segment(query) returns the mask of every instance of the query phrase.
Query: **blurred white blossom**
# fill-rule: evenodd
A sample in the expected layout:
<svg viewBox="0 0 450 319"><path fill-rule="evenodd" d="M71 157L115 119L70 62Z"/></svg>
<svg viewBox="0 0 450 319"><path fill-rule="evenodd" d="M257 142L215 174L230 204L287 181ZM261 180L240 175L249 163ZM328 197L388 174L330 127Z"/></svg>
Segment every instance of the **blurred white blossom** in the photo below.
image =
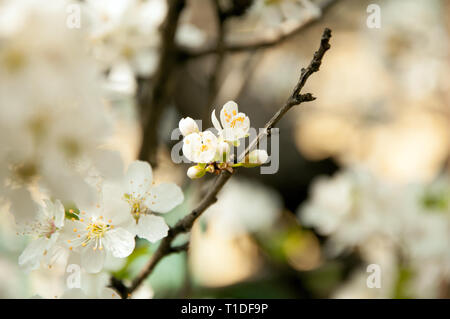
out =
<svg viewBox="0 0 450 319"><path fill-rule="evenodd" d="M121 168L121 158L116 154L99 148L111 134L111 118L102 98L102 92L98 84L101 76L90 57L85 54L84 33L65 28L65 9L66 1L55 1L42 6L41 1L19 0L17 1L3 1L1 5L0 20L13 20L12 24L0 25L0 94L2 98L0 105L0 132L1 139L0 158L3 164L0 169L0 194L12 201L11 210L19 216L32 208L29 187L39 187L39 190L62 200L82 200L87 201L93 198L94 190L85 181L86 175L95 168L100 175Z"/></svg>
<svg viewBox="0 0 450 319"><path fill-rule="evenodd" d="M161 239L167 235L169 229L163 217L156 215L166 213L182 203L184 199L183 191L174 183L163 183L155 185L151 166L147 162L139 161L135 161L129 165L126 175L121 183L111 184L106 184L103 189L103 200L108 202L120 200L126 204L122 213L129 218L127 229L132 233L151 242L155 242Z"/></svg>
<svg viewBox="0 0 450 319"><path fill-rule="evenodd" d="M328 236L327 246L331 253L335 254L354 249L358 250L366 262L379 264L383 259L376 253L373 243L381 241L385 243L383 250L395 256L396 266L383 267L394 282L401 271L407 271L413 274L409 283L413 296L439 296L439 288L443 282L450 280L450 179L444 175L431 184L416 183L402 184L392 184L376 177L365 169L347 169L331 177L318 179L312 186L311 198L299 209L299 218L304 225L313 227L322 235ZM362 283L355 283L356 287L362 287ZM395 297L390 294L383 297ZM426 288L427 293L423 294Z"/></svg>
<svg viewBox="0 0 450 319"><path fill-rule="evenodd" d="M216 231L221 235L227 237L233 237L250 233L267 230L274 225L282 210L282 204L280 196L275 191L270 188L255 182L241 178L234 178L226 184L219 195L217 203L206 210L204 218L208 221L214 221L214 225L218 226Z"/></svg>

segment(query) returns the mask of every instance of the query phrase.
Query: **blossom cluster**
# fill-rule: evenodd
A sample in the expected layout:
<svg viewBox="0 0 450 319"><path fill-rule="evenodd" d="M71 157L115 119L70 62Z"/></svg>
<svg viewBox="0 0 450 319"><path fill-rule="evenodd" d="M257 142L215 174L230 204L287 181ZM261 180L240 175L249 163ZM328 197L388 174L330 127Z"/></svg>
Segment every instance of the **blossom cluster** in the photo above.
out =
<svg viewBox="0 0 450 319"><path fill-rule="evenodd" d="M401 272L406 270L412 274L409 284L412 297L439 296L441 280L450 280L450 179L443 175L431 184L415 183L406 184L390 183L375 176L365 169L346 169L331 178L320 178L313 184L311 198L299 209L299 216L303 225L314 227L320 235L328 236L327 249L333 255L357 249L366 263L380 265L383 270L383 289L378 291L379 297L390 298ZM355 280L354 284L359 285L366 291L365 280ZM352 295L342 294L343 297L356 297ZM362 275L367 276L364 269Z"/></svg>
<svg viewBox="0 0 450 319"><path fill-rule="evenodd" d="M0 159L3 164L0 168L0 198L9 203L17 221L21 221L33 207L32 195L39 194L67 200L87 201L93 198L95 189L85 181L88 175L110 175L122 170L121 160L117 153L102 148L112 134L112 118L99 86L101 75L94 62L86 53L81 43L83 38L81 33L73 33L64 27L65 7L61 1L52 2L43 7L39 1L20 1L3 1L0 12L0 43L0 95L2 96L0 108Z"/></svg>
<svg viewBox="0 0 450 319"><path fill-rule="evenodd" d="M44 205L40 206L35 219L24 224L22 234L31 235L34 239L24 251L19 259L19 264L28 270L35 270L42 264L49 266L65 253L72 253L79 254L81 259L81 266L87 273L97 273L101 271L108 254L116 258L124 258L130 255L135 247L135 236L155 242L166 236L169 229L164 219L160 214L166 213L183 202L184 197L180 188L172 183L163 183L156 185L153 181L151 166L147 162L135 161L129 167L125 175L117 181L104 180L95 203L77 205L77 209L66 210L60 201L44 200Z"/></svg>
<svg viewBox="0 0 450 319"><path fill-rule="evenodd" d="M213 109L211 118L216 134L208 130L200 132L197 124L193 119L189 117L181 119L179 123L179 129L184 137L182 150L185 157L192 162L197 163L197 165L192 166L188 169L187 174L190 178L194 179L203 177L207 172L212 173L217 173L221 170L227 170L231 172L236 167L254 167L264 164L268 159L267 151L258 149L252 151L240 162L234 163L232 147L240 145L241 139L247 138L250 127L250 121L248 117L245 113L239 112L237 103L230 101L224 104L220 112L220 123Z"/></svg>
<svg viewBox="0 0 450 319"><path fill-rule="evenodd" d="M0 203L12 213L19 235L31 238L29 243L20 256L18 262L28 272L43 266L50 268L58 262L64 263L76 256L84 273L100 273L104 268L106 258L125 258L135 250L135 236L154 242L166 236L169 228L161 214L167 213L182 202L184 197L180 188L172 183L154 184L151 166L147 162L136 161L130 164L125 175L121 155L106 146L113 136L115 123L110 102L105 98L103 66L98 65L91 41L94 27L76 30L66 27L66 11L69 1L57 0L45 3L35 0L7 0L0 3L0 146ZM99 4L103 1L86 1L85 6ZM134 1L135 6L142 1Z"/></svg>

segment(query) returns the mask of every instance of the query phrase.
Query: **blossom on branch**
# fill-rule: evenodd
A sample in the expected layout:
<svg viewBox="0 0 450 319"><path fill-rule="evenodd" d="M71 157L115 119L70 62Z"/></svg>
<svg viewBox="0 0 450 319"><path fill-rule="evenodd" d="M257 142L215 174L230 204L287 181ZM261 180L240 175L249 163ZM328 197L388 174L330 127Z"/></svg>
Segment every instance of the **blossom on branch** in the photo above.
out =
<svg viewBox="0 0 450 319"><path fill-rule="evenodd" d="M127 219L127 230L138 237L146 239L151 242L155 242L161 239L167 235L169 229L163 217L156 215L156 213L162 214L170 211L183 202L184 198L182 190L175 183L163 183L155 185L153 181L153 175L151 166L147 162L139 161L135 161L129 165L128 170L122 182L118 184L106 184L103 188L103 197L105 201L115 201L119 199L126 205L120 209Z"/></svg>

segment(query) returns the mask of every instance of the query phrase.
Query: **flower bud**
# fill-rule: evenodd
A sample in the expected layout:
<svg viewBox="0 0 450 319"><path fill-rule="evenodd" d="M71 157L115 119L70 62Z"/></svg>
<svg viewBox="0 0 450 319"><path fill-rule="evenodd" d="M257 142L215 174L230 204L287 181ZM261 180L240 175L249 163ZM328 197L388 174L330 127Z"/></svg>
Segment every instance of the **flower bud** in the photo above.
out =
<svg viewBox="0 0 450 319"><path fill-rule="evenodd" d="M206 172L213 173L215 172L215 168L214 165L208 165L205 169Z"/></svg>
<svg viewBox="0 0 450 319"><path fill-rule="evenodd" d="M183 136L186 136L192 133L196 133L199 132L199 129L197 124L192 118L188 117L184 118L182 118L179 122L179 128Z"/></svg>
<svg viewBox="0 0 450 319"><path fill-rule="evenodd" d="M206 172L206 170L198 165L194 166L191 166L187 171L187 176L192 179L195 179L200 178L204 176Z"/></svg>
<svg viewBox="0 0 450 319"><path fill-rule="evenodd" d="M254 167L259 166L265 163L268 159L268 155L266 151L257 149L250 152L245 158L242 166L247 167Z"/></svg>

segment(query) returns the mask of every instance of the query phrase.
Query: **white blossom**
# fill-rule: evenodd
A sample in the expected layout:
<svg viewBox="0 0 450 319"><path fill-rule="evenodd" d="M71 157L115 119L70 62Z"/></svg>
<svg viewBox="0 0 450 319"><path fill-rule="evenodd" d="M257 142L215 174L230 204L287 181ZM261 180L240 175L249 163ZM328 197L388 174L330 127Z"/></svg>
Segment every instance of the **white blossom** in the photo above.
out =
<svg viewBox="0 0 450 319"><path fill-rule="evenodd" d="M192 133L198 133L199 131L198 125L197 124L192 118L188 117L184 118L182 118L179 123L179 128L183 136L186 136Z"/></svg>
<svg viewBox="0 0 450 319"><path fill-rule="evenodd" d="M212 132L208 131L203 131L205 132L192 133L184 137L182 150L187 159L195 163L208 163L214 160L216 156L217 152L218 140L216 136Z"/></svg>
<svg viewBox="0 0 450 319"><path fill-rule="evenodd" d="M63 200L85 200L94 196L95 190L86 183L85 178L88 171L95 166L101 173L114 171L121 166L121 158L116 154L99 148L110 137L112 120L102 98L102 90L97 84L101 76L93 61L85 52L85 36L82 31L76 32L64 27L67 1L52 1L43 6L41 1L29 0L3 1L0 5L0 20L9 22L0 24L0 94L2 98L0 105L0 159L4 163L0 170L0 193L12 203L11 210L20 219L24 213L22 208L29 207L33 201L28 191L30 187L37 187L49 197L54 197Z"/></svg>
<svg viewBox="0 0 450 319"><path fill-rule="evenodd" d="M31 235L33 239L20 256L19 259L19 265L28 271L38 269L42 261L47 265L51 265L58 256L62 249L58 241L61 230L64 224L65 212L63 205L58 201L54 202L54 203L49 200L44 200L45 206L40 206L35 220L24 225L23 234L26 235Z"/></svg>
<svg viewBox="0 0 450 319"><path fill-rule="evenodd" d="M243 113L238 111L238 105L234 101L230 101L225 103L220 112L220 124L215 114L215 110L214 109L211 115L211 119L214 126L217 130L224 141L234 143L238 143L240 139L246 137L248 133L250 126L250 121L248 117Z"/></svg>
<svg viewBox="0 0 450 319"><path fill-rule="evenodd" d="M129 166L123 181L121 184L106 184L103 190L105 201L120 199L127 206L123 208L123 212L129 219L127 229L132 233L151 242L155 242L166 236L168 232L168 227L163 217L156 215L167 213L183 202L184 198L182 191L176 184L170 183L163 183L155 185L153 181L153 176L151 167L147 162L139 161L133 161Z"/></svg>
<svg viewBox="0 0 450 319"><path fill-rule="evenodd" d="M105 262L106 254L108 253L117 258L124 258L131 254L135 246L134 234L127 230L129 220L128 216L124 210L127 208L125 203L119 199L109 198L94 206L90 206L86 210L81 206L78 218L73 218L65 223L63 237L69 249L81 255L81 265L88 273L97 273L101 271Z"/></svg>
<svg viewBox="0 0 450 319"><path fill-rule="evenodd" d="M141 76L147 76L152 75L156 68L159 58L157 50L160 43L158 28L162 22L167 12L167 5L165 1L161 0L116 0L112 6L110 1L106 0L87 0L84 6L84 11L90 22L90 45L93 56L100 62L105 70L109 69L117 65L126 65L135 73Z"/></svg>
<svg viewBox="0 0 450 319"><path fill-rule="evenodd" d="M282 208L282 203L279 194L272 189L247 179L239 178L232 178L224 187L218 196L218 202L206 210L204 217L207 221L217 226L217 230L220 235L225 237L231 238L253 232L264 231L272 226L280 215Z"/></svg>

